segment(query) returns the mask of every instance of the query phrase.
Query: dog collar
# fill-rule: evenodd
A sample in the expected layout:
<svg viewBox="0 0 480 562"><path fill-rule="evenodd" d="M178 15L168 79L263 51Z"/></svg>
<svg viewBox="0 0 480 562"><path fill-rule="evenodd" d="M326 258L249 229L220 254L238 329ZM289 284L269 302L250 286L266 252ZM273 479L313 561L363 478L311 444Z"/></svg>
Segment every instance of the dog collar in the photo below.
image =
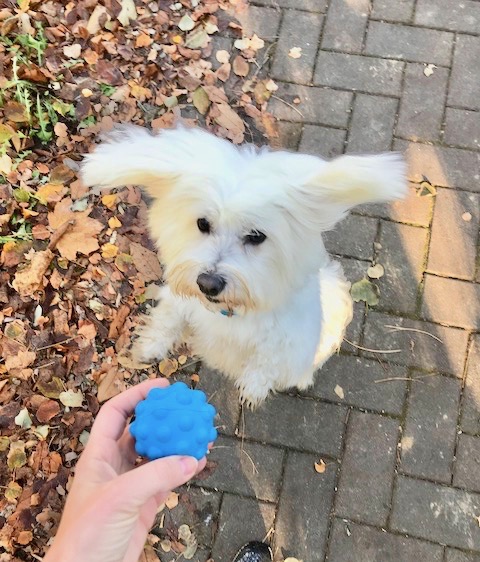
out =
<svg viewBox="0 0 480 562"><path fill-rule="evenodd" d="M233 311L229 310L222 309L221 311L220 309L220 313L225 316L230 317L234 316L236 314Z"/></svg>

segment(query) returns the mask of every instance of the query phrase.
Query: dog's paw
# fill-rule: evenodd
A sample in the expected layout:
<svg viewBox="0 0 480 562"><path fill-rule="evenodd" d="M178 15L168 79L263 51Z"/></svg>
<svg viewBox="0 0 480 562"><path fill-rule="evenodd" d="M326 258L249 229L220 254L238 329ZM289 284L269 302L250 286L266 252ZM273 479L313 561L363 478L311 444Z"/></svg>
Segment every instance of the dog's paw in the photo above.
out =
<svg viewBox="0 0 480 562"><path fill-rule="evenodd" d="M133 362L149 365L157 363L168 354L168 349L165 349L161 342L157 339L139 335L133 342L129 351Z"/></svg>
<svg viewBox="0 0 480 562"><path fill-rule="evenodd" d="M263 403L272 389L271 385L266 380L262 380L262 377L254 375L246 375L236 382L236 386L239 391L241 404L253 410Z"/></svg>

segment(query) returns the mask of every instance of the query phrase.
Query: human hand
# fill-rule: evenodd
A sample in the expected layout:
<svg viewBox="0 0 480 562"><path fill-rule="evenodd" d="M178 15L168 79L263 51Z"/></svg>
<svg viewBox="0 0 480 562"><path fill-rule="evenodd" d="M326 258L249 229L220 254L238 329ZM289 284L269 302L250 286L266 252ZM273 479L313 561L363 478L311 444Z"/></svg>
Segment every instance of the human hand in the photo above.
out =
<svg viewBox="0 0 480 562"><path fill-rule="evenodd" d="M198 462L195 458L174 456L156 460L135 467L136 454L134 448L134 441L127 427L127 420L132 414L137 403L145 398L151 388L169 386L165 379L150 380L133 387L108 401L100 410L93 425L89 440L76 466L75 475L67 500L58 531L52 546L45 557L43 562L137 562L143 549L147 535L153 523L158 507L164 502L171 490L183 484L204 468L205 458Z"/></svg>

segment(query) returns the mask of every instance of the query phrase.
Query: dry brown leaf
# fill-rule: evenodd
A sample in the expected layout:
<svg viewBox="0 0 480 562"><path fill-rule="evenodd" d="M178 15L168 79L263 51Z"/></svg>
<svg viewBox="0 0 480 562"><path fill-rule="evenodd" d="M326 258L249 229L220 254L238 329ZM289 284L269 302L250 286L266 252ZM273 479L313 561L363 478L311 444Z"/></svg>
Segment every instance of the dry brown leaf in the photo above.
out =
<svg viewBox="0 0 480 562"><path fill-rule="evenodd" d="M169 509L173 509L178 506L179 500L179 494L175 492L170 492L165 502L165 506Z"/></svg>
<svg viewBox="0 0 480 562"><path fill-rule="evenodd" d="M74 43L76 44L68 45L63 47L63 52L66 57L74 59L78 59L80 57L82 49L81 45L78 43Z"/></svg>
<svg viewBox="0 0 480 562"><path fill-rule="evenodd" d="M137 270L145 282L161 280L162 275L162 271L157 254L138 243L132 242L130 245L130 253L133 259L133 262Z"/></svg>
<svg viewBox="0 0 480 562"><path fill-rule="evenodd" d="M302 49L299 47L292 47L289 51L288 56L294 59L297 59L301 57L302 55Z"/></svg>
<svg viewBox="0 0 480 562"><path fill-rule="evenodd" d="M159 370L161 374L168 378L174 373L178 370L178 360L174 359L167 358L162 360L159 364Z"/></svg>
<svg viewBox="0 0 480 562"><path fill-rule="evenodd" d="M233 63L233 72L238 76L244 77L248 75L250 68L250 67L247 61L240 55L239 55L234 58Z"/></svg>
<svg viewBox="0 0 480 562"><path fill-rule="evenodd" d="M323 474L326 470L326 464L323 459L321 459L316 463L314 465L315 471L320 474Z"/></svg>
<svg viewBox="0 0 480 562"><path fill-rule="evenodd" d="M39 187L35 194L41 203L45 205L48 203L59 202L62 198L66 191L66 189L63 184L59 183L48 183Z"/></svg>
<svg viewBox="0 0 480 562"><path fill-rule="evenodd" d="M8 372L13 371L11 370L25 369L29 366L35 361L36 357L36 353L31 351L20 351L15 355L13 355L6 358L5 362L5 366Z"/></svg>
<svg viewBox="0 0 480 562"><path fill-rule="evenodd" d="M60 407L57 401L48 399L41 403L35 415L37 419L40 423L46 423L56 416L60 411Z"/></svg>
<svg viewBox="0 0 480 562"><path fill-rule="evenodd" d="M33 253L28 264L22 270L18 270L12 283L13 288L22 296L32 296L34 292L43 288L43 278L53 258L53 254L49 249Z"/></svg>
<svg viewBox="0 0 480 562"><path fill-rule="evenodd" d="M75 224L63 235L57 243L58 250L62 256L72 261L76 259L77 252L87 255L99 249L97 236L103 228L103 225L95 219L89 218L90 209L80 212L74 212L70 209L72 201L69 197L56 204L54 212L48 214L48 218L49 224L52 229L58 229L70 220L75 220Z"/></svg>
<svg viewBox="0 0 480 562"><path fill-rule="evenodd" d="M217 112L218 113L214 116L215 122L227 130L229 134L229 138L234 142L239 143L243 141L245 129L245 125L243 121L235 111L230 106L225 103L220 103L215 105Z"/></svg>
<svg viewBox="0 0 480 562"><path fill-rule="evenodd" d="M141 31L136 40L135 45L136 48L140 48L149 46L153 43L153 39L145 32Z"/></svg>
<svg viewBox="0 0 480 562"><path fill-rule="evenodd" d="M121 392L125 390L126 386L125 385L123 373L119 373L118 368L113 366L105 375L101 380L98 386L97 397L98 401L101 403L117 395Z"/></svg>

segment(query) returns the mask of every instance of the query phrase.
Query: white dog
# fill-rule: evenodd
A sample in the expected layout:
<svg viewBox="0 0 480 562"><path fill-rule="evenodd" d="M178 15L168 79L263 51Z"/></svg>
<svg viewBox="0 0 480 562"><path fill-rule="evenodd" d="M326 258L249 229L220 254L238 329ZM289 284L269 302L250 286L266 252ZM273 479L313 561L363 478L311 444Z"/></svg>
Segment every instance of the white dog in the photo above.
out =
<svg viewBox="0 0 480 562"><path fill-rule="evenodd" d="M149 212L149 228L164 267L165 285L159 289L159 303L152 312L132 350L138 360L150 363L165 357L176 344L186 341L195 355L233 379L241 394L241 400L251 406L260 404L269 393L295 387L303 389L313 384L314 373L338 348L352 316L352 300L340 264L330 260L321 239L321 233L332 228L354 205L400 198L406 193L405 166L401 157L393 153L376 156L342 156L329 162L317 157L250 146L237 147L202 130L179 127L154 134L141 127L123 126L115 129L83 163L83 181L88 185L109 188L130 184L142 185L154 200Z"/></svg>

